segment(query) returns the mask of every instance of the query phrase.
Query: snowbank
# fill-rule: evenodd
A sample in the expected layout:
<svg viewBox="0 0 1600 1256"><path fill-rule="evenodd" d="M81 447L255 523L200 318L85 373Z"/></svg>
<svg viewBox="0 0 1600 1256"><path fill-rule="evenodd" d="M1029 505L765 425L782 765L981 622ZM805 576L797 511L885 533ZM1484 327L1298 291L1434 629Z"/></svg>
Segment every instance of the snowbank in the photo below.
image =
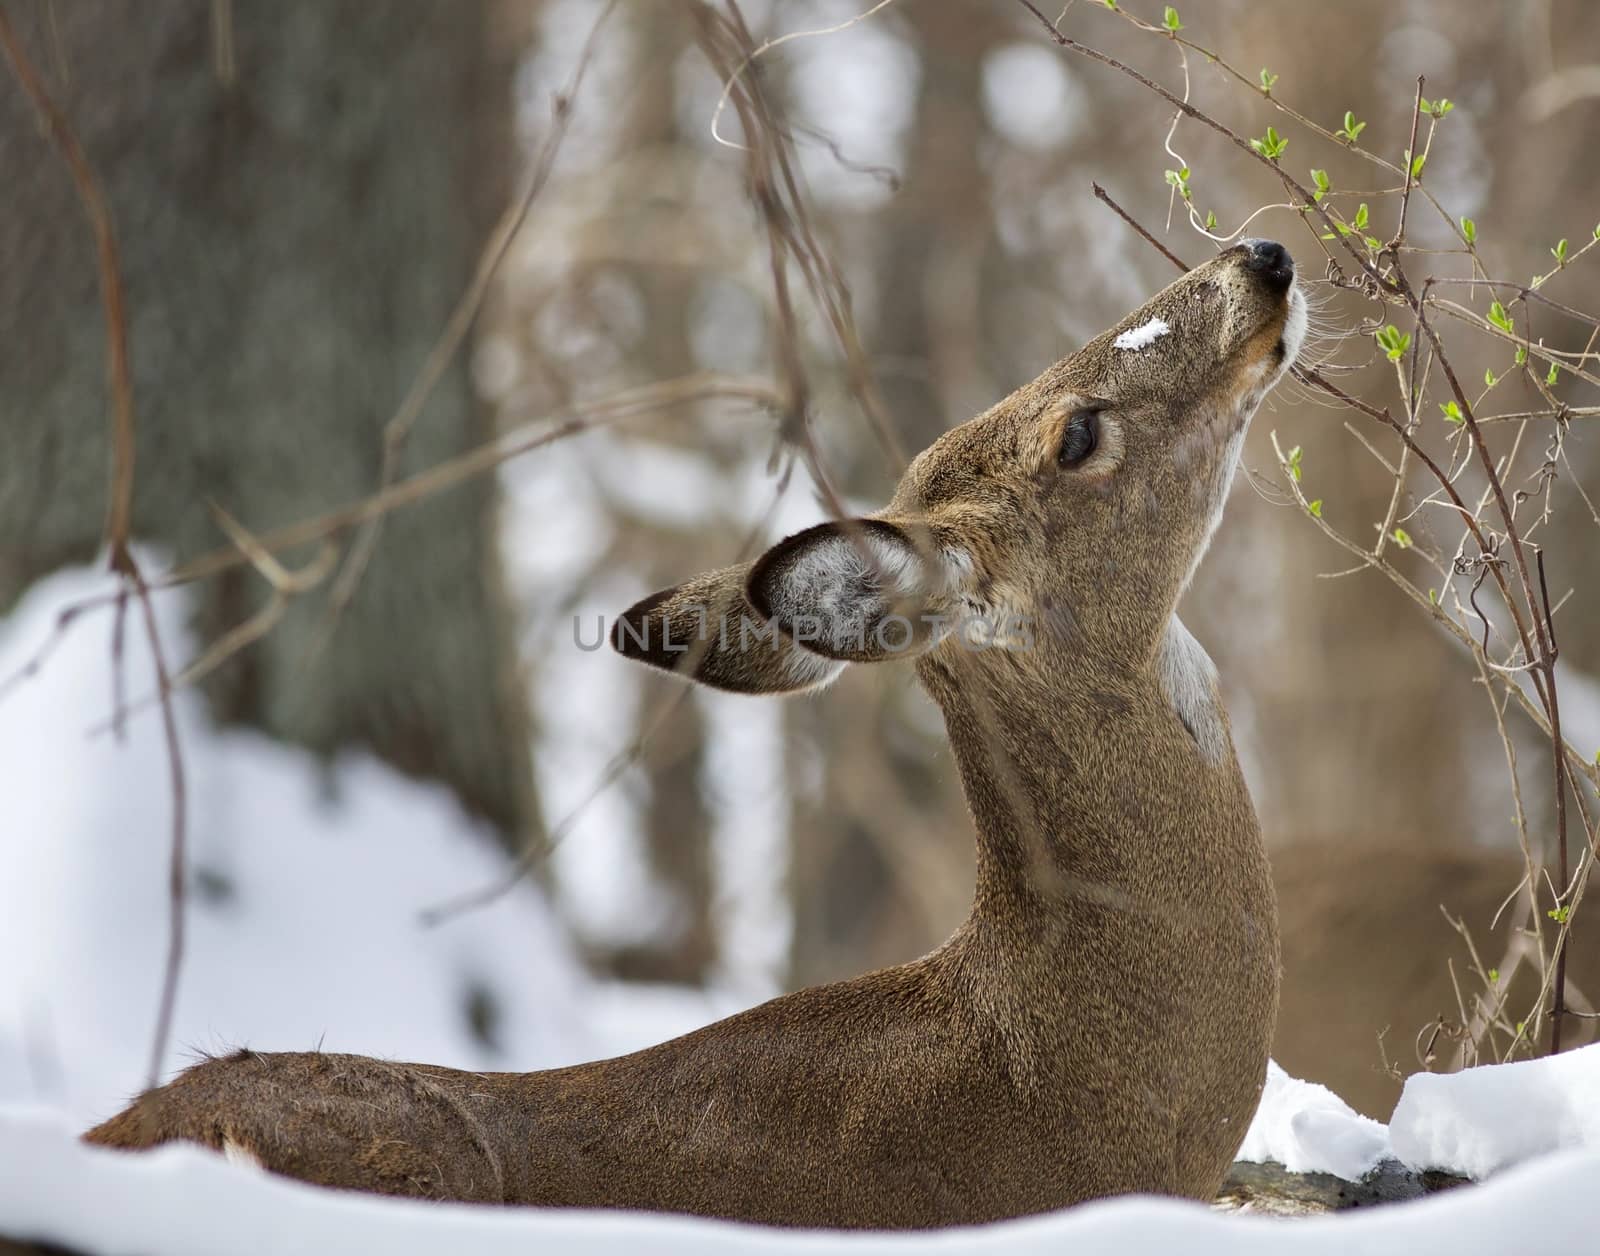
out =
<svg viewBox="0 0 1600 1256"><path fill-rule="evenodd" d="M488 1256L551 1252L606 1256L848 1253L982 1253L994 1256L1121 1256L1144 1251L1182 1252L1187 1256L1363 1255L1444 1256L1522 1250L1530 1233L1581 1235L1591 1223L1592 1184L1600 1172L1600 1152L1567 1152L1509 1172L1485 1184L1411 1203L1292 1222L1216 1213L1201 1205L1143 1198L1112 1200L1040 1218L975 1229L898 1236L779 1231L666 1216L415 1203L320 1190L239 1167L197 1148L171 1147L138 1157L81 1146L55 1116L0 1109L0 1235L46 1239L94 1256L160 1251L165 1256L300 1256L304 1253L383 1252L388 1256Z"/></svg>
<svg viewBox="0 0 1600 1256"><path fill-rule="evenodd" d="M1260 1104L1236 1159L1247 1161L1279 1163L1292 1172L1323 1172L1353 1181L1360 1179L1383 1159L1392 1155L1388 1130L1382 1124L1355 1112L1349 1105L1324 1086L1290 1077L1276 1062L1270 1062Z"/></svg>
<svg viewBox="0 0 1600 1256"><path fill-rule="evenodd" d="M1479 1179L1532 1157L1561 1149L1584 1147L1600 1152L1600 1043L1555 1057L1473 1068L1456 1074L1416 1074L1408 1079L1389 1128L1396 1153L1412 1167L1442 1169Z"/></svg>
<svg viewBox="0 0 1600 1256"><path fill-rule="evenodd" d="M0 1234L42 1237L89 1252L238 1253L349 1251L811 1252L829 1250L1119 1253L1157 1245L1187 1252L1449 1252L1510 1249L1530 1231L1573 1232L1600 1164L1600 1045L1549 1060L1410 1079L1391 1128L1360 1116L1325 1088L1290 1078L1273 1064L1240 1157L1357 1179L1392 1151L1409 1164L1495 1178L1483 1187L1361 1215L1281 1225L1166 1201L1120 1200L1002 1227L911 1238L803 1235L662 1217L421 1205L325 1192L240 1169L197 1149L178 1147L135 1158L82 1147L72 1135L141 1087L165 946L168 801L164 745L154 718L134 718L123 742L87 731L110 707L108 619L78 624L43 668L0 703L0 761L7 764L4 820L0 830L0 1070L0 1200ZM731 1012L736 997L606 988L587 979L538 888L524 883L495 904L433 931L418 928L418 910L498 879L504 857L443 790L405 779L366 757L346 757L331 766L249 734L214 731L192 693L177 702L191 785L192 902L169 1073L197 1048L303 1049L315 1045L476 1069L531 1069L617 1053L658 1041ZM41 582L0 627L0 680L14 673L46 637L61 605L105 588L101 575L78 570ZM139 632L127 634L128 694L146 694L152 679ZM178 657L184 635L180 600L160 599L164 636ZM1580 1148L1501 1174L1502 1167L1561 1148ZM494 1012L475 1021L467 995Z"/></svg>
<svg viewBox="0 0 1600 1256"><path fill-rule="evenodd" d="M189 783L191 871L188 935L166 1073L191 1062L196 1050L326 1048L480 1069L533 1069L620 1053L678 1034L735 1009L736 1001L673 990L613 995L589 980L538 887L525 881L497 902L432 930L418 924L421 910L501 879L503 854L443 788L406 779L368 756L347 756L330 766L260 736L211 728L197 694L183 692L176 706ZM130 719L124 741L89 731L111 712L110 615L102 613L79 621L35 676L18 684L0 703L0 763L6 764L0 839L0 1101L38 1103L66 1110L81 1125L108 1116L144 1085L167 938L170 807L164 742L154 710ZM10 678L47 639L60 607L108 587L103 572L78 569L41 581L0 625L0 680ZM153 690L150 664L135 617L126 636L127 695L135 701ZM183 597L168 592L156 602L170 658L187 658Z"/></svg>

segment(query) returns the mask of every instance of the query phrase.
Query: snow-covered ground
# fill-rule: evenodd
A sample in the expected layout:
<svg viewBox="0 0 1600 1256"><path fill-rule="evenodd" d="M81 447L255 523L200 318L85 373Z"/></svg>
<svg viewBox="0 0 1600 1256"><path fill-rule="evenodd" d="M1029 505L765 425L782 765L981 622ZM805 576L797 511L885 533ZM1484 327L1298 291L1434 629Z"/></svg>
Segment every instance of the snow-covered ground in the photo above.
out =
<svg viewBox="0 0 1600 1256"><path fill-rule="evenodd" d="M823 1249L1123 1252L1156 1247L1187 1251L1501 1251L1538 1231L1571 1234L1587 1218L1587 1186L1600 1170L1600 1046L1545 1061L1412 1079L1389 1127L1360 1116L1324 1088L1272 1071L1241 1156L1356 1178L1384 1156L1491 1179L1485 1186L1369 1214L1295 1223L1217 1216L1197 1206L1150 1200L1117 1200L1053 1217L927 1238L809 1236L671 1218L418 1205L318 1191L237 1168L196 1149L176 1148L137 1158L81 1147L74 1134L114 1110L143 1084L166 940L167 774L160 726L151 713L131 721L124 741L89 731L107 715L112 696L108 620L88 618L67 635L39 672L0 701L0 763L5 763L5 821L0 836L0 1234L42 1237L92 1253L378 1251L819 1251ZM329 767L250 734L211 730L195 695L181 695L177 711L189 769L194 887L174 1035L162 1067L168 1075L201 1048L301 1049L313 1045L478 1069L531 1069L627 1051L711 1020L765 992L712 995L598 985L584 973L540 891L530 883L440 929L422 929L418 912L500 877L504 858L441 789L406 780L370 758L348 757ZM49 635L59 607L105 588L101 574L80 569L41 582L0 628L0 682L11 676ZM128 633L126 691L137 698L151 687L139 632ZM183 658L182 598L162 596L164 639ZM475 1031L468 994L496 1009Z"/></svg>
<svg viewBox="0 0 1600 1256"><path fill-rule="evenodd" d="M1053 1215L981 1228L899 1236L777 1231L724 1223L642 1214L499 1208L396 1201L307 1187L234 1165L198 1148L171 1147L138 1157L84 1147L56 1116L0 1112L0 1234L44 1238L95 1256L159 1251L165 1256L299 1256L303 1253L382 1252L389 1256L447 1252L463 1256L543 1252L627 1256L645 1253L732 1254L971 1252L1003 1256L1183 1253L1187 1256L1277 1254L1451 1256L1524 1250L1533 1232L1576 1243L1593 1228L1592 1190L1600 1167L1600 1149L1562 1152L1511 1170L1484 1184L1408 1203L1326 1217L1292 1220L1218 1214L1199 1204L1140 1198L1105 1201Z"/></svg>
<svg viewBox="0 0 1600 1256"><path fill-rule="evenodd" d="M589 980L537 886L525 882L497 902L430 930L419 925L420 911L502 878L506 863L489 836L475 827L444 788L408 780L366 756L347 757L325 770L309 756L252 734L211 729L196 694L184 692L176 703L189 785L192 885L184 960L166 1074L192 1061L197 1050L325 1047L479 1069L532 1069L632 1050L730 1012L742 999L676 990L617 990ZM0 763L5 764L0 849L0 1102L44 1103L84 1123L109 1115L144 1084L167 941L167 858L171 808L164 743L154 710L129 720L125 741L89 731L111 711L110 616L80 620L40 670L0 700ZM47 638L59 607L107 588L103 572L75 570L42 581L0 625L0 682L13 675ZM181 595L157 595L164 641L171 658L187 658ZM142 633L129 623L126 692L135 700L152 690ZM485 1034L474 1033L468 1003L494 1009Z"/></svg>
<svg viewBox="0 0 1600 1256"><path fill-rule="evenodd" d="M1300 1159L1300 1168L1362 1171L1393 1145L1416 1166L1496 1174L1485 1183L1412 1202L1300 1221L1219 1214L1197 1204L1142 1198L1107 1201L1044 1217L980 1228L907 1236L778 1231L668 1216L414 1203L322 1190L272 1177L197 1148L171 1147L135 1157L77 1143L76 1128L57 1111L0 1106L0 1235L47 1240L97 1256L160 1250L165 1256L380 1251L393 1256L444 1251L473 1256L504 1252L667 1253L974 1252L1008 1256L1142 1252L1360 1254L1404 1251L1409 1256L1451 1256L1519 1250L1530 1231L1575 1237L1592 1229L1591 1186L1600 1170L1600 1045L1557 1058L1410 1080L1391 1129L1353 1113L1323 1088L1296 1081L1275 1070L1245 1149L1262 1158Z"/></svg>
<svg viewBox="0 0 1600 1256"><path fill-rule="evenodd" d="M1523 1061L1448 1075L1418 1074L1409 1079L1389 1125L1395 1155L1416 1168L1437 1168L1480 1179L1518 1163L1564 1148L1600 1149L1600 1043L1553 1058Z"/></svg>
<svg viewBox="0 0 1600 1256"><path fill-rule="evenodd" d="M1325 1086L1291 1077L1271 1061L1260 1103L1237 1159L1259 1162L1276 1162L1293 1172L1323 1172L1356 1181L1393 1153L1386 1126L1358 1113Z"/></svg>

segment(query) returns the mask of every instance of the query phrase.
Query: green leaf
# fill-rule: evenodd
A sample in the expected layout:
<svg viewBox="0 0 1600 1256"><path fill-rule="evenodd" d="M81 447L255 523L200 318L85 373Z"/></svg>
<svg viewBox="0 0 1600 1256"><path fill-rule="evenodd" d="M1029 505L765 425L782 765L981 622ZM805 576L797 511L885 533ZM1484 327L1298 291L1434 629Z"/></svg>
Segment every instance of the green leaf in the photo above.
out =
<svg viewBox="0 0 1600 1256"><path fill-rule="evenodd" d="M1502 304L1496 299L1491 305L1488 315L1489 321L1504 331L1513 334L1515 330L1513 321Z"/></svg>
<svg viewBox="0 0 1600 1256"><path fill-rule="evenodd" d="M1430 603L1435 606L1439 605L1438 591L1431 587L1428 592Z"/></svg>
<svg viewBox="0 0 1600 1256"><path fill-rule="evenodd" d="M1453 399L1439 406L1446 420L1454 424L1460 425L1465 423L1465 417L1458 403Z"/></svg>
<svg viewBox="0 0 1600 1256"><path fill-rule="evenodd" d="M1425 115L1441 118L1453 110L1455 103L1444 97L1435 102L1430 102L1425 98L1420 98L1419 105L1420 112Z"/></svg>
<svg viewBox="0 0 1600 1256"><path fill-rule="evenodd" d="M1405 549L1411 548L1413 543L1408 533L1403 528L1397 527L1392 531L1392 537L1395 542L1400 548Z"/></svg>
<svg viewBox="0 0 1600 1256"><path fill-rule="evenodd" d="M1360 231L1364 230L1368 224L1369 218L1369 211L1367 203L1363 202L1358 207L1358 209L1352 221L1352 224L1355 230Z"/></svg>
<svg viewBox="0 0 1600 1256"><path fill-rule="evenodd" d="M1411 346L1411 335L1399 331L1392 323L1377 330L1374 334L1377 344L1384 350L1390 362L1399 362Z"/></svg>
<svg viewBox="0 0 1600 1256"><path fill-rule="evenodd" d="M1331 188L1331 182L1325 170L1313 168L1310 173L1314 183L1313 200L1319 203Z"/></svg>
<svg viewBox="0 0 1600 1256"><path fill-rule="evenodd" d="M1477 228L1474 220L1463 216L1460 220L1460 225L1463 236L1469 246L1474 245L1477 237Z"/></svg>
<svg viewBox="0 0 1600 1256"><path fill-rule="evenodd" d="M1426 153L1420 153L1410 159L1410 174L1413 179L1419 178L1426 160Z"/></svg>
<svg viewBox="0 0 1600 1256"><path fill-rule="evenodd" d="M1551 909L1546 912L1547 916L1558 924L1564 925L1568 921L1570 914L1570 906L1562 905Z"/></svg>
<svg viewBox="0 0 1600 1256"><path fill-rule="evenodd" d="M1600 240L1600 224L1597 224L1594 230L1593 234L1595 239Z"/></svg>
<svg viewBox="0 0 1600 1256"><path fill-rule="evenodd" d="M1344 116L1344 123L1338 135L1351 145L1357 142L1361 133L1365 128L1367 124L1356 120L1353 112L1347 110Z"/></svg>
<svg viewBox="0 0 1600 1256"><path fill-rule="evenodd" d="M1486 368L1484 377L1485 381L1485 387L1491 389L1496 385L1498 379L1491 368Z"/></svg>
<svg viewBox="0 0 1600 1256"><path fill-rule="evenodd" d="M1206 216L1205 225L1208 231L1214 230L1219 224L1214 211L1208 211Z"/></svg>
<svg viewBox="0 0 1600 1256"><path fill-rule="evenodd" d="M1499 976L1498 969L1491 967L1487 972L1488 981L1492 984L1498 982Z"/></svg>
<svg viewBox="0 0 1600 1256"><path fill-rule="evenodd" d="M1189 181L1191 172L1189 167L1185 166L1180 170L1173 170L1169 169L1164 172L1166 182L1176 190L1186 202L1191 199L1191 190L1189 186Z"/></svg>
<svg viewBox="0 0 1600 1256"><path fill-rule="evenodd" d="M1259 71L1259 79L1262 90L1264 94L1270 94L1273 87L1279 78L1279 74L1271 73L1264 67Z"/></svg>
<svg viewBox="0 0 1600 1256"><path fill-rule="evenodd" d="M1117 0L1102 0L1105 8L1115 11L1118 7Z"/></svg>
<svg viewBox="0 0 1600 1256"><path fill-rule="evenodd" d="M1183 29L1177 10L1172 5L1166 5L1164 15L1164 25L1169 32L1175 33Z"/></svg>
<svg viewBox="0 0 1600 1256"><path fill-rule="evenodd" d="M1526 365L1528 358L1527 350L1525 346L1518 345L1515 354L1515 365L1522 366Z"/></svg>
<svg viewBox="0 0 1600 1256"><path fill-rule="evenodd" d="M1545 381L1547 387L1551 387L1555 386L1558 380L1559 372L1560 368L1558 363L1551 362Z"/></svg>
<svg viewBox="0 0 1600 1256"><path fill-rule="evenodd" d="M1322 519L1322 510L1323 504L1322 499L1315 499L1308 503L1307 509L1311 516L1318 519Z"/></svg>
<svg viewBox="0 0 1600 1256"><path fill-rule="evenodd" d="M1285 461L1292 478L1297 482L1301 479L1301 469L1302 447L1296 445L1288 451Z"/></svg>
<svg viewBox="0 0 1600 1256"><path fill-rule="evenodd" d="M1568 240L1564 238L1559 241L1557 245L1550 250L1552 255L1556 260L1559 266L1566 263L1568 255Z"/></svg>
<svg viewBox="0 0 1600 1256"><path fill-rule="evenodd" d="M1275 161L1279 159L1287 149L1288 140L1279 136L1274 127L1269 125L1263 137L1251 139L1250 143L1254 150L1268 159Z"/></svg>

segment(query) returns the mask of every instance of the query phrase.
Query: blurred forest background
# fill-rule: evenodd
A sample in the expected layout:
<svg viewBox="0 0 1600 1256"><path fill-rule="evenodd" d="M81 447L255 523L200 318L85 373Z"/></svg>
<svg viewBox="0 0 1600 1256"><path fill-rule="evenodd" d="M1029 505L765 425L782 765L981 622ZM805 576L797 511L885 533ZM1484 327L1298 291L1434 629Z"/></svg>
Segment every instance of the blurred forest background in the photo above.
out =
<svg viewBox="0 0 1600 1256"><path fill-rule="evenodd" d="M904 669L855 669L818 699L763 703L696 693L594 651L595 618L824 516L789 421L747 398L805 381L805 434L844 500L867 511L883 503L910 453L1034 376L1168 281L1173 269L1090 193L1097 180L1152 229L1168 221L1168 109L1126 77L1058 51L1023 6L1005 0L901 0L851 24L869 4L828 0L458 0L453 4L24 2L3 8L103 183L121 248L138 424L133 526L163 566L228 545L208 502L262 534L368 495L384 482L385 428L412 388L507 205L537 187L468 336L393 453L398 474L421 472L496 435L549 429L628 389L646 389L631 412L387 516L366 567L352 568L347 532L334 569L203 682L208 727L247 728L330 761L355 750L449 790L508 861L522 855L562 942L609 989L684 986L738 1002L912 958L941 941L967 912L972 878L971 831L937 712ZM1448 961L1464 954L1439 905L1464 918L1490 963L1513 943L1512 920L1491 921L1522 875L1500 738L1468 661L1374 573L1318 578L1349 564L1304 520L1243 477L1182 614L1214 657L1277 871L1286 940L1280 1063L1384 1117L1399 1091L1380 1059L1411 1072L1430 1025L1458 1015ZM1434 194L1480 224L1483 255L1516 276L1538 268L1556 237L1585 237L1600 217L1600 168L1584 157L1600 125L1600 27L1584 0L1193 1L1181 7L1188 30L1329 126L1355 108L1373 150L1404 150L1418 73L1457 103L1427 167ZM93 243L69 176L21 90L6 80L0 106L0 615L61 567L93 561L103 543L109 458L102 318ZM1552 588L1572 589L1561 645L1572 734L1600 745L1600 520L1563 478L1547 533ZM1272 466L1269 432L1299 447L1346 517L1382 517L1391 479L1326 403L1286 385L1256 420L1244 464ZM1176 142L1193 168L1197 202L1231 225L1281 191L1204 129L1185 123ZM272 589L242 564L194 584L186 602L191 655L260 611ZM1087 0L1077 0L1062 28L1181 91L1173 51ZM509 979L462 994L463 1015L482 1039L519 999L548 1021L584 1015L509 956ZM773 111L793 162L790 186L767 146L749 153L738 99L718 114L725 77L763 39L839 26L773 46L739 80ZM1248 135L1263 131L1266 107L1195 62L1192 98ZM1375 397L1394 377L1364 335L1315 350L1351 368L1342 386ZM197 856L191 911L227 918L249 891ZM1249 229L1284 241L1318 279L1315 241L1296 213L1276 210ZM1579 421L1566 449L1574 477L1600 498L1600 451ZM1331 148L1290 154L1343 184L1368 177ZM1364 310L1312 282L1324 324L1355 329ZM1213 247L1178 217L1163 239L1192 263ZM1596 967L1593 936L1574 935L1575 1007ZM1513 724L1529 778L1543 781L1548 750ZM801 243L774 283L772 215ZM1548 792L1526 789L1532 831L1549 831ZM111 693L97 691L78 728L108 714ZM311 544L283 554L291 569L318 561ZM259 805L241 793L218 805L230 815ZM319 878L315 847L295 875Z"/></svg>

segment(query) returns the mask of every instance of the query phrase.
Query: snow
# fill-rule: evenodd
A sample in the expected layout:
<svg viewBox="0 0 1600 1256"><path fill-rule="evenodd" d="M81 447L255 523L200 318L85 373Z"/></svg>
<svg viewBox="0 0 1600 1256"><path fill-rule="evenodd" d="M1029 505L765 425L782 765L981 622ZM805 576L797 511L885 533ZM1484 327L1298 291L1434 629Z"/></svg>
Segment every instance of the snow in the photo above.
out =
<svg viewBox="0 0 1600 1256"><path fill-rule="evenodd" d="M6 822L0 834L0 1104L0 1234L42 1236L87 1252L214 1252L221 1233L237 1254L322 1250L667 1252L870 1251L1121 1252L1157 1247L1202 1253L1508 1250L1536 1223L1548 1233L1579 1224L1600 1159L1600 1045L1555 1058L1410 1079L1390 1128L1360 1116L1324 1087L1290 1078L1274 1064L1240 1156L1357 1179L1385 1155L1490 1180L1481 1187L1359 1214L1285 1224L1152 1199L1111 1200L1056 1216L916 1238L801 1234L668 1217L427 1205L317 1191L181 1146L134 1158L81 1146L73 1135L141 1087L165 945L168 806L164 748L154 712L132 718L124 741L91 731L110 703L109 618L79 620L39 673L0 701L0 761L7 764ZM189 768L194 891L174 1039L162 1067L169 1074L203 1048L303 1049L315 1045L476 1069L534 1069L631 1050L730 1013L745 997L596 984L583 971L542 893L531 883L437 930L419 927L418 911L497 879L505 859L443 789L404 779L370 758L349 755L328 766L251 734L211 729L195 694L180 695L177 714ZM0 627L0 681L13 675L47 637L61 607L106 587L99 571L77 569L39 583ZM472 1032L462 996L473 987L491 995L499 1012L488 1041ZM158 598L164 638L176 659L186 650L182 596ZM147 693L151 679L140 632L127 633L128 694ZM772 733L739 723L732 705L713 702L707 711L725 741ZM760 804L741 790L716 802L719 815ZM761 962L742 975L759 986Z"/></svg>
<svg viewBox="0 0 1600 1256"><path fill-rule="evenodd" d="M1257 1162L1276 1161L1292 1172L1327 1172L1351 1181L1359 1180L1383 1159L1393 1154L1386 1126L1357 1112L1325 1086L1291 1077L1275 1062L1269 1062L1267 1078L1258 1110L1236 1159Z"/></svg>
<svg viewBox="0 0 1600 1256"><path fill-rule="evenodd" d="M1559 1149L1583 1147L1600 1153L1600 1043L1554 1057L1479 1067L1454 1074L1416 1074L1408 1079L1389 1126L1396 1153L1407 1163L1418 1168L1438 1168L1480 1180L1510 1165Z"/></svg>
<svg viewBox="0 0 1600 1256"><path fill-rule="evenodd" d="M1404 1251L1409 1256L1445 1256L1523 1250L1528 1234L1578 1235L1592 1225L1592 1185L1600 1169L1600 1151L1566 1152L1508 1172L1485 1184L1405 1204L1293 1221L1216 1213L1199 1204L1136 1197L1105 1201L1056 1214L980 1228L897 1235L788 1231L641 1213L499 1208L404 1201L313 1188L239 1166L195 1147L169 1147L138 1156L78 1145L57 1115L17 1109L0 1109L0 1234L46 1239L97 1256L160 1250L166 1256L275 1256L293 1253L380 1251L392 1256L446 1252L477 1256L550 1251L595 1256L692 1256L849 1254L980 1253L990 1256L1121 1256L1144 1251L1182 1252L1190 1256L1357 1256Z"/></svg>
<svg viewBox="0 0 1600 1256"><path fill-rule="evenodd" d="M1138 352L1148 347L1170 331L1169 325L1161 318L1154 318L1139 327L1128 329L1117 336L1113 342L1113 347L1120 350Z"/></svg>
<svg viewBox="0 0 1600 1256"><path fill-rule="evenodd" d="M1291 1169L1358 1177L1393 1148L1411 1168L1441 1167L1491 1180L1414 1202L1293 1221L1216 1212L1197 1204L1137 1197L1103 1201L1056 1214L985 1227L908 1236L784 1231L673 1216L419 1203L323 1190L275 1177L198 1148L174 1145L138 1156L81 1145L76 1126L59 1111L0 1104L0 1236L44 1239L94 1255L158 1250L171 1256L210 1254L223 1234L233 1256L316 1251L457 1252L467 1256L546 1250L579 1253L849 1253L972 1252L1006 1256L1181 1251L1202 1256L1263 1253L1343 1256L1404 1251L1410 1256L1448 1256L1519 1249L1528 1232L1577 1234L1590 1220L1589 1194L1600 1167L1600 1045L1551 1059L1480 1068L1452 1076L1418 1075L1409 1081L1391 1129L1356 1114L1322 1086L1294 1080L1274 1064L1241 1159L1277 1159Z"/></svg>
<svg viewBox="0 0 1600 1256"><path fill-rule="evenodd" d="M443 788L406 779L366 755L343 756L330 766L253 734L210 728L197 694L182 693L176 708L190 787L191 866L195 875L174 1031L162 1068L168 1075L203 1050L328 1048L477 1069L533 1069L610 1055L650 1044L735 1010L749 999L672 990L615 992L589 979L539 888L524 881L497 902L430 930L418 923L421 910L500 880L507 866L501 852ZM39 672L0 699L0 761L6 764L5 820L0 835L0 1101L46 1103L83 1124L108 1116L144 1084L167 937L166 866L170 826L165 750L155 711L131 718L125 742L88 731L107 715L111 698L109 614L81 618ZM107 588L103 571L78 569L41 581L0 626L0 681L11 676L49 635L59 607ZM183 597L156 595L164 642L173 660L186 657ZM136 618L127 633L128 695L150 692L150 670ZM471 993L491 999L495 1012L488 1041L473 1032L468 1010Z"/></svg>

